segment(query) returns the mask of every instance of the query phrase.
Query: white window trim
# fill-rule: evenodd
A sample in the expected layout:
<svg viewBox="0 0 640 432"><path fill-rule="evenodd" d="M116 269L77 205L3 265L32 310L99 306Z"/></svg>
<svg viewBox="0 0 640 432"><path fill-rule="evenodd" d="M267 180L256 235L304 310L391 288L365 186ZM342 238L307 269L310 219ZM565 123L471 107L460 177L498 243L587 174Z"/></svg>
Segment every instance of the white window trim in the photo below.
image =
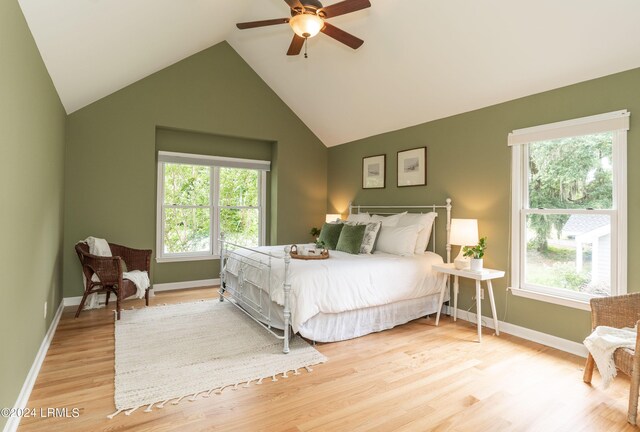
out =
<svg viewBox="0 0 640 432"><path fill-rule="evenodd" d="M571 212L592 214L605 213L612 215L612 242L615 248L612 252L612 294L625 294L627 290L627 152L627 133L630 113L625 110L513 131L508 138L508 144L512 149L511 190L511 228L510 237L511 257L510 290L514 295L584 310L590 310L587 294L580 299L564 295L561 289L552 289L547 292L531 290L524 286L523 281L524 255L521 250L524 240L523 218L527 211L526 205L527 181L525 144L536 141L603 132L610 132L614 133L613 142L613 210L575 210ZM543 210L544 214L558 212L553 210Z"/></svg>
<svg viewBox="0 0 640 432"><path fill-rule="evenodd" d="M241 168L259 170L258 183L259 191L257 207L243 207L247 208L257 208L260 213L260 221L259 244L263 246L266 242L266 174L270 167L270 161L264 161L235 158L228 158L169 152L158 152L157 173L156 244L156 262L161 263L194 261L213 260L220 259L219 226L220 209L219 200L219 167ZM210 167L212 184L216 187L210 187L211 213L210 223L211 245L210 251L178 254L163 254L164 214L163 200L164 196L164 163L179 163L191 165L205 165ZM224 208L243 208L234 206Z"/></svg>

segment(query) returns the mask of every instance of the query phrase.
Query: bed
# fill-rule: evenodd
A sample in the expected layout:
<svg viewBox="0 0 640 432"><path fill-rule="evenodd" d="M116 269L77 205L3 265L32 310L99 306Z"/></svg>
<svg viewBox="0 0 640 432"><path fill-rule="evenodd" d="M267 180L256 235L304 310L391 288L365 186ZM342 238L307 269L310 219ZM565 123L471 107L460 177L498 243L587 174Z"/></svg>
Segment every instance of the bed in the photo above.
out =
<svg viewBox="0 0 640 432"><path fill-rule="evenodd" d="M287 353L290 335L297 333L308 339L320 342L331 342L349 339L390 328L438 311L442 289L447 280L431 268L445 261L441 256L435 253L435 237L437 230L434 222L429 251L411 256L402 256L379 252L368 255L355 255L332 250L330 259L308 261L291 259L288 246L268 246L249 248L227 242L221 236L221 278L220 301L229 301L278 338L283 340L283 352ZM425 210L446 212L446 262L450 262L450 245L448 241L451 213L451 200L447 199L446 205L412 206L349 206L349 213L359 213L364 209L379 210L375 213L387 215L407 210L418 213ZM446 301L449 290L445 290Z"/></svg>

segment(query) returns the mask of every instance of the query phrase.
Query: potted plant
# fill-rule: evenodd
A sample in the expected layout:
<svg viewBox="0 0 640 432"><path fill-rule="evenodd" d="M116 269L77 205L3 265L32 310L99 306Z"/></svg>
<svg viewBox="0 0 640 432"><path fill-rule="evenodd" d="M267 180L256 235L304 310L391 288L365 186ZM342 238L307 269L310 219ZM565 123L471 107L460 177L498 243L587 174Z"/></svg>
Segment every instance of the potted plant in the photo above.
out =
<svg viewBox="0 0 640 432"><path fill-rule="evenodd" d="M471 258L470 263L470 270L475 271L481 271L483 267L483 258L487 245L486 243L487 237L482 237L479 241L477 245L470 247L466 245L463 249L463 256Z"/></svg>
<svg viewBox="0 0 640 432"><path fill-rule="evenodd" d="M310 233L314 238L316 241L319 236L322 230L316 227L312 227L314 228L311 228Z"/></svg>

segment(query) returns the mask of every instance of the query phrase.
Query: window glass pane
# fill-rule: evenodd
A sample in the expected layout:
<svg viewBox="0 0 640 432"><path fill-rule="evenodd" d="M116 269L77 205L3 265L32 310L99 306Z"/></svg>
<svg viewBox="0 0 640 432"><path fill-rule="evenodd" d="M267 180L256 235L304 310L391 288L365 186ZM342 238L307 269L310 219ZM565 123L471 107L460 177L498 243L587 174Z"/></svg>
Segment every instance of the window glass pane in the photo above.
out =
<svg viewBox="0 0 640 432"><path fill-rule="evenodd" d="M611 216L598 214L592 215L549 215L533 214L527 215L526 229L525 283L563 289L602 296L610 295L611 267Z"/></svg>
<svg viewBox="0 0 640 432"><path fill-rule="evenodd" d="M258 185L258 179L259 171L250 169L220 168L220 205L233 207L238 206L250 206L257 207L259 190Z"/></svg>
<svg viewBox="0 0 640 432"><path fill-rule="evenodd" d="M205 166L164 163L164 204L171 205L199 205L208 206L210 202L210 168Z"/></svg>
<svg viewBox="0 0 640 432"><path fill-rule="evenodd" d="M180 253L207 252L211 249L210 240L210 212L209 208L173 208L164 208L165 220L164 245L164 254Z"/></svg>
<svg viewBox="0 0 640 432"><path fill-rule="evenodd" d="M260 214L258 209L240 209L220 208L220 231L225 234L225 240L237 244L248 247L254 247L259 245L259 226Z"/></svg>
<svg viewBox="0 0 640 432"><path fill-rule="evenodd" d="M612 132L537 142L528 144L529 156L529 202L530 208L564 209L583 208L608 209L612 208Z"/></svg>

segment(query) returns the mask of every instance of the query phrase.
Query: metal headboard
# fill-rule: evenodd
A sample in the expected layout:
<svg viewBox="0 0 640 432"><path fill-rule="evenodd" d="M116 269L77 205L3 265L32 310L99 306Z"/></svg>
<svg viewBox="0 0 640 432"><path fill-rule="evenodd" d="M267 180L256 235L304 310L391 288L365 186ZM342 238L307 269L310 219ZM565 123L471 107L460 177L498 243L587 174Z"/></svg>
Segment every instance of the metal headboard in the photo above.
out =
<svg viewBox="0 0 640 432"><path fill-rule="evenodd" d="M376 211L375 214L384 215L388 215L395 214L410 210L429 210L436 213L436 218L432 232L432 251L435 252L436 242L436 223L438 215L438 211L446 210L446 262L451 263L451 250L450 237L452 200L447 198L444 205L414 205L406 206L384 205L366 205L349 203L349 215L359 213L364 209L383 210L383 212Z"/></svg>

